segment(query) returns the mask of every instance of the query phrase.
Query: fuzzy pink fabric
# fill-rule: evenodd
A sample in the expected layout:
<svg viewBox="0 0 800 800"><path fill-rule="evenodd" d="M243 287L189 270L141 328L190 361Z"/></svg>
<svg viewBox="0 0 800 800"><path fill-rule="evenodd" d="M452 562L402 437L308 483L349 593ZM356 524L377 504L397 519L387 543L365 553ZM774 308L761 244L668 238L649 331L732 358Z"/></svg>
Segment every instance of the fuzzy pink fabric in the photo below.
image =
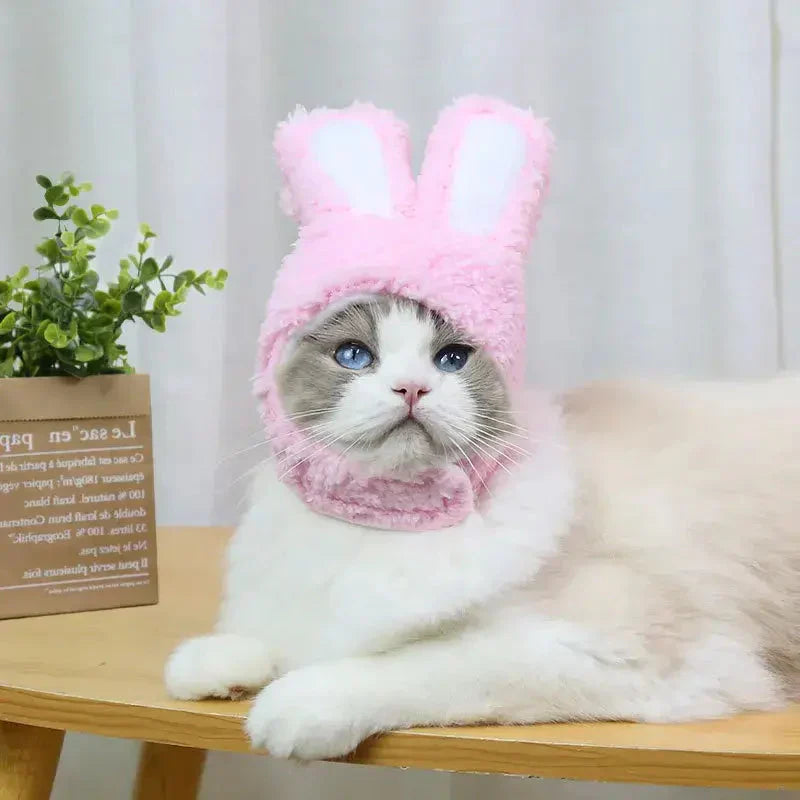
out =
<svg viewBox="0 0 800 800"><path fill-rule="evenodd" d="M299 239L279 270L261 331L255 389L269 437L284 466L284 477L314 510L357 523L395 530L439 529L460 522L471 512L492 477L493 467L473 458L478 472L457 464L411 480L367 475L352 461L324 448L317 449L285 415L275 388L274 371L291 336L333 303L357 295L386 293L416 300L440 313L494 356L512 388L521 385L525 336L524 264L546 186L551 137L545 125L530 114L494 98L465 97L443 111L429 138L420 178L415 183L410 172L407 128L389 112L360 103L343 110L298 111L278 127L274 143L284 180L283 205L300 223ZM512 124L524 134L525 159L498 224L488 234L476 235L451 229L448 219L455 161L467 124L484 114ZM319 127L346 118L368 124L378 135L390 188L393 213L388 217L353 212L342 189L315 163L310 145Z"/></svg>

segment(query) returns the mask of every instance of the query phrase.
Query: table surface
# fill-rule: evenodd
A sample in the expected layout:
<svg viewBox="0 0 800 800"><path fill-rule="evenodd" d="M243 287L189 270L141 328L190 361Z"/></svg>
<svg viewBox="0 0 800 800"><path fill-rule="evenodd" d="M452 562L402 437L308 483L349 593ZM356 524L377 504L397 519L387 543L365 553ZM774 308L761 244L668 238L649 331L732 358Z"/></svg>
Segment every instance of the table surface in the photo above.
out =
<svg viewBox="0 0 800 800"><path fill-rule="evenodd" d="M213 749L244 752L250 750L241 726L249 703L224 701L178 702L167 697L161 680L162 668L169 651L184 637L209 631L214 618L219 594L221 556L231 531L219 528L168 528L158 531L161 602L154 606L0 621L0 719L40 726ZM800 708L781 713L747 715L723 721L675 725L643 725L624 723L561 724L505 727L431 728L391 733L366 742L349 760L357 763L469 772L498 773L576 779L688 785L787 788L800 788Z"/></svg>

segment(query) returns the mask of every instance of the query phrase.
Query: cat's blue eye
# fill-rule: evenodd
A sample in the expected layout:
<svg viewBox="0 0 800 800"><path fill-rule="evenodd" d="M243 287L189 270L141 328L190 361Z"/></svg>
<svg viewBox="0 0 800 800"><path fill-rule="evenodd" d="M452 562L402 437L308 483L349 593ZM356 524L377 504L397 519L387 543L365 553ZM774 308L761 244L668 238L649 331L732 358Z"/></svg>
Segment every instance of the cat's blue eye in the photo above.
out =
<svg viewBox="0 0 800 800"><path fill-rule="evenodd" d="M434 365L440 370L446 372L456 372L460 370L465 366L472 351L470 346L453 344L443 348L434 356Z"/></svg>
<svg viewBox="0 0 800 800"><path fill-rule="evenodd" d="M373 362L373 355L364 345L353 342L348 342L339 346L335 352L334 357L338 364L346 369L355 370L360 370L366 368Z"/></svg>

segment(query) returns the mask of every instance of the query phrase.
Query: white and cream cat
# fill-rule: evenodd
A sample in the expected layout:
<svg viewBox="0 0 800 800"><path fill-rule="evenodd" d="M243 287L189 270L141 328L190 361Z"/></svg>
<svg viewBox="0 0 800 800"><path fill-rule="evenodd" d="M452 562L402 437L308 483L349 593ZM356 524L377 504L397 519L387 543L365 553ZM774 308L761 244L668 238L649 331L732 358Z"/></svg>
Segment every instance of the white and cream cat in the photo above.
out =
<svg viewBox="0 0 800 800"><path fill-rule="evenodd" d="M246 726L253 743L276 756L312 759L344 755L373 733L413 725L603 719L669 722L781 707L798 691L800 659L800 379L786 377L752 384L632 382L591 385L552 398L552 425L538 427L515 413L491 359L435 314L406 300L361 298L318 320L298 337L281 370L280 390L286 408L313 440L346 451L377 472L414 473L443 462L510 452L479 509L458 527L419 533L379 531L313 513L281 480L280 453L264 466L252 489L251 504L229 547L224 601L215 632L181 643L168 662L165 679L173 697L188 699L257 693Z"/></svg>

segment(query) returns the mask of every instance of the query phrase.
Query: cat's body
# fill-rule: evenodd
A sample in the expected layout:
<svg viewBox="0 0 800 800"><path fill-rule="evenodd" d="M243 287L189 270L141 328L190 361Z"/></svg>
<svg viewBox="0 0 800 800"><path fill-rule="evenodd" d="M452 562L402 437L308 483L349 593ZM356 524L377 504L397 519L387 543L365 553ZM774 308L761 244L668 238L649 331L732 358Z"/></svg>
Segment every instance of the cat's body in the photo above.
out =
<svg viewBox="0 0 800 800"><path fill-rule="evenodd" d="M169 689L178 697L226 696L242 688L258 692L247 726L254 743L277 755L310 758L343 755L373 732L410 725L583 719L682 720L779 707L797 690L795 670L800 663L800 379L784 378L752 384L607 383L586 387L552 399L551 420L543 424L542 397L530 404L529 438L494 479L478 510L460 525L436 531L408 533L370 529L313 513L280 479L273 463L265 466L254 487L251 507L230 546L225 598L216 634L187 642L175 652L166 670ZM449 400L480 416L480 391L471 407L449 375ZM523 428L500 422L484 446ZM343 405L353 396L340 386L336 396ZM414 336L400 336L394 346L401 351ZM427 382L432 404L441 386ZM495 396L494 420L504 419ZM445 457L431 444L431 459ZM376 360L375 383L385 362ZM385 324L410 325L399 317ZM400 463L394 443L390 461Z"/></svg>

